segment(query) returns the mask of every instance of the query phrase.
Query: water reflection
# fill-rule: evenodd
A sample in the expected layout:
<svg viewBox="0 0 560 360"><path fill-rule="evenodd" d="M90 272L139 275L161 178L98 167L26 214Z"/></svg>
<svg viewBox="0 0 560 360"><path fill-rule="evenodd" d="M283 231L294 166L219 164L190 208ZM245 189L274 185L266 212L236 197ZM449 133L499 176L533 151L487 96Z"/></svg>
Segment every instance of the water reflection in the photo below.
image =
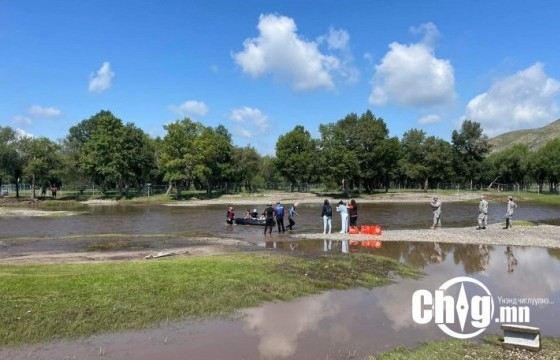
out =
<svg viewBox="0 0 560 360"><path fill-rule="evenodd" d="M325 348L332 349L338 336L345 345L358 350L360 355L373 354L384 350L388 347L412 345L422 341L447 338L436 325L418 325L412 319L411 298L414 291L421 289L434 290L453 277L468 275L482 281L490 290L496 303L498 298L543 298L551 303L547 305L531 306L531 325L540 327L547 335L560 336L559 314L560 288L560 252L540 248L467 245L428 243L398 243L384 242L384 246L377 253L397 259L421 269L427 274L418 280L400 279L396 284L371 290L359 289L344 291L333 291L288 303L268 304L257 309L250 309L244 312L250 316L245 325L249 333L259 336L259 354L264 359L289 358L324 358L328 352L317 350L314 344L326 344ZM332 241L327 238L321 241L321 250L329 252L343 252L348 241ZM492 323L486 333L500 333L499 324ZM358 248L368 252L373 249Z"/></svg>
<svg viewBox="0 0 560 360"><path fill-rule="evenodd" d="M414 291L421 289L434 290L453 277L468 275L484 283L490 290L496 303L498 298L545 298L550 304L530 305L531 325L539 327L546 336L560 336L560 250L540 248L466 245L439 243L398 243L385 241L380 249L352 245L347 241L336 241L326 238L318 241L270 241L271 251L298 251L322 253L326 247L328 252L344 252L348 247L349 253L340 256L354 256L352 251L378 254L407 263L422 270L426 275L418 279L399 279L392 285L370 289L358 289L330 291L289 302L272 302L256 308L241 310L244 317L233 320L215 319L169 326L164 329L146 330L139 332L84 339L81 347L66 343L60 345L32 346L21 351L21 359L31 353L37 358L70 358L95 359L100 345L108 350L108 357L122 359L213 359L217 358L248 359L311 359L344 358L350 349L356 353L352 358L361 358L399 346L416 346L419 342L448 338L435 324L417 325L412 319L411 298ZM499 325L493 322L484 334L501 334ZM0 348L0 358L11 358L4 356Z"/></svg>
<svg viewBox="0 0 560 360"><path fill-rule="evenodd" d="M517 266L518 262L512 250L512 246L507 246L505 251L504 254L506 255L507 263L507 271L509 272L513 272Z"/></svg>

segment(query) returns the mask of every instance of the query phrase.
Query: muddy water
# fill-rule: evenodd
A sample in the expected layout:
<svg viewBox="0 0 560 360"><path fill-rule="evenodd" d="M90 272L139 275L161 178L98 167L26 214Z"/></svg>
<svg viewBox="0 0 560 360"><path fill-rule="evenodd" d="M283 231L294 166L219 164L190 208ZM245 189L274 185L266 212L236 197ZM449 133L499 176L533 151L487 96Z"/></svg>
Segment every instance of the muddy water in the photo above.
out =
<svg viewBox="0 0 560 360"><path fill-rule="evenodd" d="M453 277L466 275L481 281L490 291L496 308L513 299L534 299L546 303L542 305L529 305L529 325L540 327L544 336L560 336L560 251L551 249L492 246L483 247L464 245L421 243L383 243L380 249L355 246L343 241L305 241L299 249L304 248L310 252L348 252L346 257L358 252L374 253L397 259L424 271L426 275L418 280L406 279L385 287L342 291L332 291L287 302L268 303L260 307L242 310L231 319L218 319L189 322L165 323L156 328L140 331L101 335L73 342L58 342L0 351L0 358L7 359L152 359L300 359L359 358L384 351L397 346L415 345L423 341L449 338L435 324L419 325L412 320L411 297L416 290L425 289L432 292ZM492 322L484 334L501 332L499 324ZM276 251L291 251L288 243L277 242Z"/></svg>
<svg viewBox="0 0 560 360"><path fill-rule="evenodd" d="M181 207L165 206L84 206L77 215L54 218L44 217L27 218L23 217L0 218L0 238L31 237L54 238L81 235L110 234L128 234L135 235L158 234L212 234L218 236L249 237L260 234L262 227L229 225L225 223L226 206ZM431 226L432 216L430 207L423 203L387 203L383 204L360 204L358 224L380 224L386 229L423 228ZM479 205L470 203L448 203L443 206L442 222L444 226L456 227L465 226L476 226ZM559 207L554 205L540 205L522 204L515 213L515 218L552 224L557 223L560 216ZM309 233L322 231L321 206L317 204L302 204L299 209L300 216L296 217L295 231ZM504 222L505 204L490 203L489 223ZM255 204L250 206L234 208L236 215L242 217L248 208L262 209L264 204ZM340 228L340 217L334 213L333 220L334 229Z"/></svg>
<svg viewBox="0 0 560 360"><path fill-rule="evenodd" d="M101 207L85 207L79 215L57 218L0 218L0 240L15 246L2 247L0 251L27 251L56 248L61 251L81 249L92 241L57 240L61 237L106 234L154 235L153 239L143 238L142 245L157 248L161 239L154 236L164 234L206 234L247 239L274 251L339 252L351 256L356 252L374 253L397 259L422 270L427 274L419 280L400 280L395 284L381 288L332 291L287 302L268 303L258 308L241 310L233 319L215 319L192 322L167 323L155 328L142 331L101 335L73 342L57 342L12 349L0 349L1 359L261 359L299 359L358 358L399 346L414 345L422 341L449 338L435 324L419 325L412 320L411 298L414 291L421 289L433 291L453 277L466 275L482 281L491 292L496 307L500 306L499 299L537 299L548 304L530 306L530 325L540 327L545 336L560 336L560 250L538 248L509 248L498 246L479 247L466 245L409 243L381 243L381 249L351 245L346 241L292 241L285 235L275 234L265 242L261 233L262 227L225 225L225 207L105 206ZM365 204L360 207L359 223L377 223L388 229L427 227L431 225L431 213L427 204ZM476 226L477 204L444 204L444 226ZM558 223L558 206L522 204L516 213L516 218L547 223ZM319 205L301 205L296 232L317 232L322 230ZM491 204L490 222L503 222L504 204ZM485 333L500 333L499 323L492 323ZM180 242L167 239L166 246L180 246ZM20 237L36 237L36 240L12 240ZM333 227L341 226L335 214ZM237 208L236 212L241 215L245 210Z"/></svg>

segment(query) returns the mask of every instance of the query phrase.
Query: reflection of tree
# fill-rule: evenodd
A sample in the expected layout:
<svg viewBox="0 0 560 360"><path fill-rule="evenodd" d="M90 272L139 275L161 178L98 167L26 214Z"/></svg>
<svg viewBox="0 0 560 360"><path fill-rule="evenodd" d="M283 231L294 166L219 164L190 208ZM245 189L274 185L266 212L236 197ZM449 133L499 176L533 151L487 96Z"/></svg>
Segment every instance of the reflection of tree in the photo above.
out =
<svg viewBox="0 0 560 360"><path fill-rule="evenodd" d="M387 243L379 252L380 255L392 258L406 263L416 268L423 269L429 264L435 262L432 256L434 255L434 243L429 242L423 243L402 243ZM446 252L448 252L452 249L452 245L448 244L440 244L441 256L441 262L445 260L446 256Z"/></svg>
<svg viewBox="0 0 560 360"><path fill-rule="evenodd" d="M555 258L559 260L560 260L560 249L556 249L548 248L547 251L550 256Z"/></svg>
<svg viewBox="0 0 560 360"><path fill-rule="evenodd" d="M477 273L485 270L489 263L490 257L490 252L494 250L493 246L484 245L480 248L479 245L455 245L453 256L455 264L463 263L464 271L468 274Z"/></svg>

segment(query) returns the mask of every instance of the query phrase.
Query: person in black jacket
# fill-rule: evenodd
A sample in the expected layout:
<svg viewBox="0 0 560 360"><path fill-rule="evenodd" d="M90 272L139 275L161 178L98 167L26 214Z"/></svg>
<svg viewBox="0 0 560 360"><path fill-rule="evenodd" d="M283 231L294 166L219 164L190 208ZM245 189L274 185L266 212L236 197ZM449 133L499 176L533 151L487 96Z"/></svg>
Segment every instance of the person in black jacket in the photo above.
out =
<svg viewBox="0 0 560 360"><path fill-rule="evenodd" d="M324 199L324 206L323 204L321 216L323 220L324 229L323 234L327 234L327 226L328 228L328 234L330 234L332 229L332 207L330 204L328 199Z"/></svg>

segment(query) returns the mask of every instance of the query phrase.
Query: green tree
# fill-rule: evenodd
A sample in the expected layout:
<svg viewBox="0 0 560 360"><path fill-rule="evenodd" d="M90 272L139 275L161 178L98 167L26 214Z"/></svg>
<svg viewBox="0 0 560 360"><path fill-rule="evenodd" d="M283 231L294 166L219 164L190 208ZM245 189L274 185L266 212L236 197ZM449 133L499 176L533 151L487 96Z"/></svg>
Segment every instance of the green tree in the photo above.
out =
<svg viewBox="0 0 560 360"><path fill-rule="evenodd" d="M15 182L16 186L16 197L19 197L19 184L18 180L22 176L23 160L18 147L20 139L16 131L9 127L0 127L0 185L5 181Z"/></svg>
<svg viewBox="0 0 560 360"><path fill-rule="evenodd" d="M299 188L303 183L308 183L316 173L317 169L317 154L316 142L311 137L310 133L301 125L297 125L294 129L286 134L279 137L276 146L276 165L279 171L291 184L291 191L297 183Z"/></svg>
<svg viewBox="0 0 560 360"><path fill-rule="evenodd" d="M234 147L232 161L232 177L237 184L244 187L246 191L253 191L253 185L260 172L261 157L254 147L248 145L244 147ZM236 189L240 191L240 188Z"/></svg>
<svg viewBox="0 0 560 360"><path fill-rule="evenodd" d="M82 133L83 137L76 142L82 144L79 153L79 164L81 169L106 191L109 187L116 186L121 196L132 186L138 185L147 179L150 169L154 164L154 150L147 135L140 129L131 123L123 125L122 121L106 111L102 111L86 122L84 128L88 130Z"/></svg>
<svg viewBox="0 0 560 360"><path fill-rule="evenodd" d="M460 131L454 130L452 133L452 143L456 159L456 170L457 174L464 177L470 184L471 191L473 188L473 180L479 175L482 161L489 152L490 148L487 136L483 134L483 130L479 123L470 120L466 120L462 123Z"/></svg>
<svg viewBox="0 0 560 360"><path fill-rule="evenodd" d="M496 181L509 184L515 184L519 187L523 187L529 171L528 162L530 152L528 146L524 144L517 144L512 147L490 155L485 160L488 164L491 174L491 182Z"/></svg>
<svg viewBox="0 0 560 360"><path fill-rule="evenodd" d="M549 192L558 191L560 180L560 139L554 139L549 141L541 148L529 156L530 172L536 180L541 191L545 181L547 181L549 185Z"/></svg>
<svg viewBox="0 0 560 360"><path fill-rule="evenodd" d="M164 174L163 179L169 182L168 195L174 186L177 190L179 197L183 188L188 189L195 176L195 169L197 157L196 155L195 140L204 130L204 126L187 118L164 126L164 128L167 132L161 143L161 163Z"/></svg>
<svg viewBox="0 0 560 360"><path fill-rule="evenodd" d="M51 186L61 186L55 182L57 181L62 165L60 150L61 146L44 137L38 138L34 138L28 137L20 140L20 146L23 162L23 177L31 182L31 199L34 200L35 196L36 185L46 186L48 184Z"/></svg>
<svg viewBox="0 0 560 360"><path fill-rule="evenodd" d="M222 125L215 130L210 127L205 128L199 136L194 139L193 145L196 150L195 157L195 174L199 181L205 184L207 193L211 193L214 186L222 182L226 182L232 175L232 164L231 162L233 146L231 142L231 137Z"/></svg>

